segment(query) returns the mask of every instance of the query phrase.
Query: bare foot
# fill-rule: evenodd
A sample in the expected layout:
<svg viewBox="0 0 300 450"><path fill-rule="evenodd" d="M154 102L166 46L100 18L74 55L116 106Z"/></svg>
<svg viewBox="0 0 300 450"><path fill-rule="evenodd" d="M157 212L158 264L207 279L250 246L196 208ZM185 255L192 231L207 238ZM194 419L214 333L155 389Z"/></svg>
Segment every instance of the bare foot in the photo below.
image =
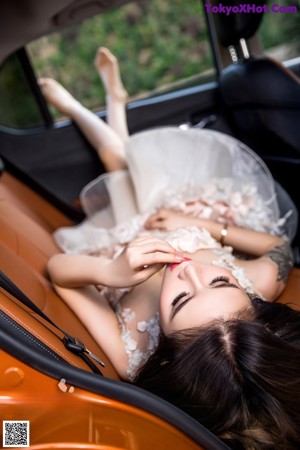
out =
<svg viewBox="0 0 300 450"><path fill-rule="evenodd" d="M79 102L59 83L55 80L51 78L40 78L38 81L42 92L46 100L52 105L58 109L62 113L67 115L71 115L73 108L79 105Z"/></svg>
<svg viewBox="0 0 300 450"><path fill-rule="evenodd" d="M102 47L98 49L95 59L95 65L98 72L101 78L106 91L107 95L113 99L117 100L126 101L128 95L124 87L121 79L118 61L117 58L106 48Z"/></svg>

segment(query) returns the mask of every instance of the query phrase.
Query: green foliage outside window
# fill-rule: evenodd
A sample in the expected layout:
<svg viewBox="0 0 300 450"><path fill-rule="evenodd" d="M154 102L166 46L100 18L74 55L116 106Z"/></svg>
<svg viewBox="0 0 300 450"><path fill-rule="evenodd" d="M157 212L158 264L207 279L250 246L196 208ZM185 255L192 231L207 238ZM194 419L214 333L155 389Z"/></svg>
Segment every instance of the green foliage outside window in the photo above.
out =
<svg viewBox="0 0 300 450"><path fill-rule="evenodd" d="M271 52L275 58L281 60L290 59L299 55L300 49L299 31L300 25L300 4L299 0L290 0L278 2L279 5L284 6L297 6L297 13L272 13L264 15L260 30L261 37L264 49L268 52ZM269 4L277 2L269 1Z"/></svg>
<svg viewBox="0 0 300 450"><path fill-rule="evenodd" d="M59 33L42 39L30 45L30 53L39 76L47 76L57 79L89 108L94 109L105 103L104 93L93 65L95 53L99 46L108 47L118 58L120 62L122 78L131 98L143 93L167 86L177 81L198 75L212 67L211 54L208 41L207 30L200 1L194 0L175 0L171 2L166 0L154 0L152 1L136 1L107 13L87 20L78 26L73 26Z"/></svg>

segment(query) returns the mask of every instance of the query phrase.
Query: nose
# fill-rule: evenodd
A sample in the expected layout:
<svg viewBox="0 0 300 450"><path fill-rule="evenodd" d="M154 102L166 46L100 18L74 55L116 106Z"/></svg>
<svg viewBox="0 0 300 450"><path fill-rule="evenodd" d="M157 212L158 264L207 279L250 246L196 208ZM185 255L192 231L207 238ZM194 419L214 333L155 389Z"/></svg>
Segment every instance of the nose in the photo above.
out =
<svg viewBox="0 0 300 450"><path fill-rule="evenodd" d="M202 272L201 267L198 266L200 265L195 265L192 261L186 264L185 264L179 274L179 278L182 280L187 281L191 283L195 289L201 289L203 286Z"/></svg>

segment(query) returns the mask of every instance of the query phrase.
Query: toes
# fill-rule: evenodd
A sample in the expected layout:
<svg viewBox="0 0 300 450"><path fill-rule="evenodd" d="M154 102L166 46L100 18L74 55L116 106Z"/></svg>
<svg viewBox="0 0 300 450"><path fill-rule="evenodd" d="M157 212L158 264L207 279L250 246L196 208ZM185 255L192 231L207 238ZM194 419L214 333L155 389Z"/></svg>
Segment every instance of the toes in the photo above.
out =
<svg viewBox="0 0 300 450"><path fill-rule="evenodd" d="M95 64L100 66L101 65L107 63L105 62L116 63L117 59L111 52L110 50L104 47L100 47L97 52L95 59Z"/></svg>
<svg viewBox="0 0 300 450"><path fill-rule="evenodd" d="M53 86L57 84L58 84L54 79L45 77L42 77L37 80L37 81L40 86L45 88Z"/></svg>
<svg viewBox="0 0 300 450"><path fill-rule="evenodd" d="M47 83L47 79L45 78L39 78L37 81L40 86L42 87L46 85Z"/></svg>

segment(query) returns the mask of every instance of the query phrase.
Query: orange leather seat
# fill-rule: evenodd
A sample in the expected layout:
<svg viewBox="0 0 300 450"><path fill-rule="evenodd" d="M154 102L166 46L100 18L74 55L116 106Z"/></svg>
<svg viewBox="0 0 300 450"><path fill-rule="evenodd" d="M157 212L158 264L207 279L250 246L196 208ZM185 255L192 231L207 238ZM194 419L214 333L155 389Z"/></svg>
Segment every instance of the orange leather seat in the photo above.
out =
<svg viewBox="0 0 300 450"><path fill-rule="evenodd" d="M47 262L52 255L59 252L59 250L51 236L51 234L46 231L38 224L12 205L0 201L0 220L1 242L9 248L22 259L31 267L37 271L37 272L46 276L46 268Z"/></svg>
<svg viewBox="0 0 300 450"><path fill-rule="evenodd" d="M72 220L68 218L61 212L23 183L18 180L6 171L1 175L0 182L0 201L5 201L9 204L13 204L18 209L47 231L51 233L60 226L67 226L72 224Z"/></svg>
<svg viewBox="0 0 300 450"><path fill-rule="evenodd" d="M0 219L1 241L5 245L12 250L32 267L40 273L47 277L46 266L47 262L52 255L60 251L52 237L52 233L57 227L71 225L72 221L64 216L45 200L35 193L25 185L7 173L3 173L0 179Z"/></svg>

